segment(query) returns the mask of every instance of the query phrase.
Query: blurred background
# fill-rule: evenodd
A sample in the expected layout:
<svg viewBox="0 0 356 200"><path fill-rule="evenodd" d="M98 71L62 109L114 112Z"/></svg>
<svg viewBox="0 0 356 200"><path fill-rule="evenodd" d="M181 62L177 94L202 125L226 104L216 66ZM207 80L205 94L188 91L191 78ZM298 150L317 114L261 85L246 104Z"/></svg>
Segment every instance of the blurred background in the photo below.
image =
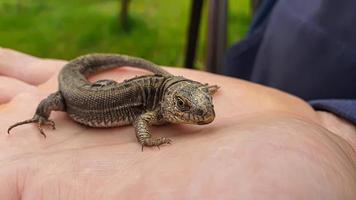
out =
<svg viewBox="0 0 356 200"><path fill-rule="evenodd" d="M71 59L83 54L95 52L106 52L126 54L143 57L161 65L183 66L186 52L188 36L188 30L194 0L181 0L177 1L157 0L40 0L0 0L0 46L10 48L41 57ZM228 2L226 20L227 24L226 37L227 46L241 39L246 33L252 17L252 8L250 0L234 0ZM202 7L201 19L195 59L195 66L199 68L204 65L207 53L207 40L209 19L208 15L209 9L209 3L204 3Z"/></svg>

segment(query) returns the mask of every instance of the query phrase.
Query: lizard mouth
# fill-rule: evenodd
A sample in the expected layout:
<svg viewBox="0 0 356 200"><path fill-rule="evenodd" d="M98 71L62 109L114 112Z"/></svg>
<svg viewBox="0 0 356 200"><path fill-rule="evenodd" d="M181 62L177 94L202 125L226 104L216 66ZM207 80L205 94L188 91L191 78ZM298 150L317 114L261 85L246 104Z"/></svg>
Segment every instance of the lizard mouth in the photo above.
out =
<svg viewBox="0 0 356 200"><path fill-rule="evenodd" d="M211 121L200 121L196 123L199 125L203 125L211 123Z"/></svg>
<svg viewBox="0 0 356 200"><path fill-rule="evenodd" d="M214 119L215 117L215 113L213 109L208 109L210 110L206 113L205 114L205 115L202 120L197 122L198 125L203 125L211 123Z"/></svg>
<svg viewBox="0 0 356 200"><path fill-rule="evenodd" d="M198 121L197 124L199 125L203 125L208 124L212 122L214 120L215 116L214 115L209 117L208 117L201 121Z"/></svg>

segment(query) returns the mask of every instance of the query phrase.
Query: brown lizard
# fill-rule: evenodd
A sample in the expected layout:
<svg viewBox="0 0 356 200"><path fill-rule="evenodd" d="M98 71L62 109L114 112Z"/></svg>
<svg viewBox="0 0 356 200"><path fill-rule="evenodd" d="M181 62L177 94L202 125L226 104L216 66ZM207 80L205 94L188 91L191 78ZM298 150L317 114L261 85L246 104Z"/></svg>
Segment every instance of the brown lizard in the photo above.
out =
<svg viewBox="0 0 356 200"><path fill-rule="evenodd" d="M75 121L82 124L93 127L113 127L133 124L138 141L144 146L158 146L162 144L167 144L172 141L166 137L156 138L152 138L148 128L152 124L162 124L167 122L171 123L206 124L210 123L216 118L212 101L212 95L217 91L218 86L214 85L202 84L196 81L190 80L180 76L175 76L154 64L144 59L122 55L110 54L91 54L79 57L66 64L60 72L58 78L59 84L59 88L57 92L51 94L40 102L34 115L31 119L16 123L8 128L8 134L12 128L21 125L31 123L36 123L41 134L46 137L42 127L44 125L50 125L55 130L55 122L49 119L51 111L65 111ZM99 80L93 83L88 81L87 77L99 71L100 71L122 66L129 66L137 68L145 69L154 73L153 75L146 75L133 78L120 83L112 80Z"/></svg>

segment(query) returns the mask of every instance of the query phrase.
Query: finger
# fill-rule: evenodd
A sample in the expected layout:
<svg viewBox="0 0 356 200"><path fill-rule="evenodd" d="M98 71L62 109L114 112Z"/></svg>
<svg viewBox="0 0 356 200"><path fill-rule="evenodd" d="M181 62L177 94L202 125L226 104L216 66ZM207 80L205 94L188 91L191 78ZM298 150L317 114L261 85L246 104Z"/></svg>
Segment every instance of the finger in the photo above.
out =
<svg viewBox="0 0 356 200"><path fill-rule="evenodd" d="M38 85L45 82L52 76L57 73L60 69L66 62L61 60L42 59L9 49L4 48L0 48L0 74L4 76L12 77L30 84L34 85Z"/></svg>
<svg viewBox="0 0 356 200"><path fill-rule="evenodd" d="M34 86L26 83L17 79L7 77L3 76L0 76L0 105L9 101L15 96L20 93L26 92L31 93L37 91L37 88Z"/></svg>

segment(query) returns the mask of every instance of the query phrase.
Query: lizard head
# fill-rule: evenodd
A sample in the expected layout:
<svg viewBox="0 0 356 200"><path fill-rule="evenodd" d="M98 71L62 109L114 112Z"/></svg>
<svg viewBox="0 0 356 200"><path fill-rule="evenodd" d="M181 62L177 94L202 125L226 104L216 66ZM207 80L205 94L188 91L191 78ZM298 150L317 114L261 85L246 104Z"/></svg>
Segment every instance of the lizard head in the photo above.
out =
<svg viewBox="0 0 356 200"><path fill-rule="evenodd" d="M171 123L178 123L197 124L201 125L210 123L214 120L215 116L214 107L212 101L212 97L207 88L209 86L200 83L187 80L188 81L184 81L178 82L170 86L166 91L164 95L163 100L161 103L161 111L163 118L167 121Z"/></svg>

